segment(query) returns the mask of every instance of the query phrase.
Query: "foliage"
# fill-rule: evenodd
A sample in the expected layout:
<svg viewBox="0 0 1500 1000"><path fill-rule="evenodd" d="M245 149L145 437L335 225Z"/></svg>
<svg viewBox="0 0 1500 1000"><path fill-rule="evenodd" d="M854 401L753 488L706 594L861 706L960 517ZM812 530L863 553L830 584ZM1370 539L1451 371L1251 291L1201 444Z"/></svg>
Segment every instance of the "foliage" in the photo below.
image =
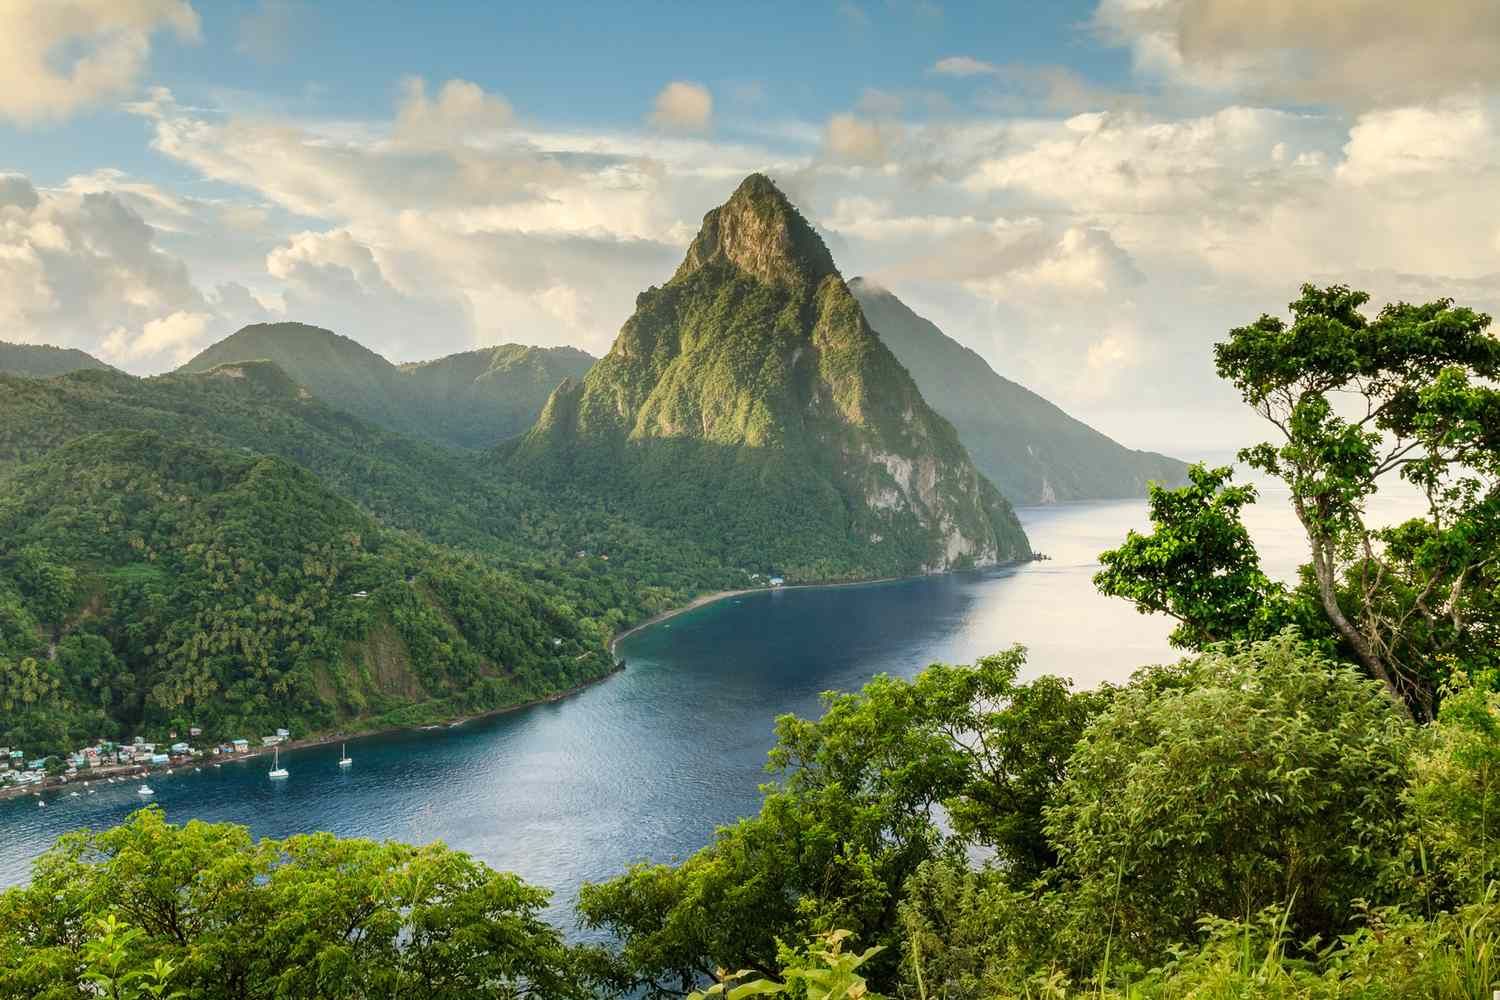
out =
<svg viewBox="0 0 1500 1000"><path fill-rule="evenodd" d="M243 826L196 822L172 827L155 808L140 811L112 831L69 833L38 863L30 885L0 894L0 997L51 1000L78 997L193 997L205 1000L286 997L495 998L584 996L575 955L539 917L548 895L437 844L421 848L317 834L253 842Z"/></svg>
<svg viewBox="0 0 1500 1000"><path fill-rule="evenodd" d="M1443 299L1421 305L1390 303L1371 321L1359 312L1370 296L1339 285L1321 289L1307 284L1291 307L1292 323L1268 316L1233 331L1215 350L1218 371L1280 435L1280 441L1244 450L1245 461L1285 482L1312 549L1311 572L1327 619L1363 666L1424 721L1434 715L1445 655L1476 669L1489 664L1496 644L1494 595L1500 533L1500 393L1488 383L1500 373L1500 342L1488 332L1490 317ZM1395 473L1421 490L1427 502L1427 517L1383 530L1366 524L1364 505L1384 477ZM1348 395L1361 412L1346 419L1334 403Z"/></svg>
<svg viewBox="0 0 1500 1000"><path fill-rule="evenodd" d="M1025 656L1019 647L968 667L933 665L913 681L878 676L858 695L828 695L824 717L814 722L789 716L780 718L770 764L780 781L767 787L760 815L720 830L715 842L679 866L640 865L613 881L583 888L579 911L588 926L612 931L623 940L614 974L620 983L644 985L654 997L683 991L718 968L748 968L769 976L776 970L777 942L843 927L887 951L873 963L876 976L890 977L899 959L901 886L927 862L961 857L967 845L993 849L1017 883L1029 882L1055 855L1041 834L1042 811L1061 780L1063 763L1091 715L1108 703L1110 692L1071 693L1066 682L1049 677L1018 683ZM936 808L944 807L952 825L945 831L934 820Z"/></svg>
<svg viewBox="0 0 1500 1000"><path fill-rule="evenodd" d="M1474 680L1459 678L1444 701L1437 721L1424 732L1424 742L1417 756L1410 796L1419 826L1417 835L1423 852L1431 855L1432 866L1454 884L1438 889L1475 899L1483 895L1487 887L1500 881L1500 693L1496 692L1493 675L1482 675Z"/></svg>
<svg viewBox="0 0 1500 1000"><path fill-rule="evenodd" d="M1405 822L1399 796L1409 777L1412 730L1376 684L1301 647L1291 634L1233 652L1212 652L1174 667L1144 672L1090 723L1047 816L1047 833L1057 848L1084 949L1106 947L1144 958L1192 936L1198 920L1241 918L1295 897L1290 926L1303 937L1344 932L1354 916L1354 899L1392 898L1405 875Z"/></svg>
<svg viewBox="0 0 1500 1000"><path fill-rule="evenodd" d="M0 655L0 743L57 753L96 738L167 729L173 719L192 719L211 737L226 738L287 727L303 734L385 714L416 701L448 715L512 705L603 675L612 668L600 630L586 628L569 605L455 553L383 528L355 506L328 491L310 474L279 460L183 445L150 433L116 432L77 440L11 477L0 503Z"/></svg>
<svg viewBox="0 0 1500 1000"><path fill-rule="evenodd" d="M857 971L880 950L877 946L859 954L843 952L843 944L852 935L844 929L823 934L800 961L808 963L782 968L780 982L762 979L751 980L736 986L729 985L735 980L747 977L750 973L740 973L727 977L707 990L690 994L688 1000L705 1000L709 997L722 997L726 1000L738 1000L758 996L794 994L810 1000L886 1000L879 995L869 992L865 979Z"/></svg>
<svg viewBox="0 0 1500 1000"><path fill-rule="evenodd" d="M1253 485L1231 485L1231 468L1196 465L1188 469L1189 484L1173 490L1154 485L1149 490L1148 511L1153 531L1147 536L1131 530L1119 548L1100 554L1101 569L1093 579L1102 594L1130 599L1141 613L1164 613L1178 621L1170 640L1176 646L1195 650L1225 640L1264 639L1276 634L1293 619L1292 601L1283 585L1269 579L1261 568L1259 556L1241 520L1241 510L1257 497Z"/></svg>

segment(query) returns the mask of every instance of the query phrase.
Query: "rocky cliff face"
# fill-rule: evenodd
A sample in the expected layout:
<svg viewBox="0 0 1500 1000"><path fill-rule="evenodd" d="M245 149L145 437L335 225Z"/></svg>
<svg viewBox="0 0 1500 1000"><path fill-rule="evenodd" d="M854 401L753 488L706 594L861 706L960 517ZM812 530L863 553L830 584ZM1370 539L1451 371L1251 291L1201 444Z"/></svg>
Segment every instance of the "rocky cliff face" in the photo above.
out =
<svg viewBox="0 0 1500 1000"><path fill-rule="evenodd" d="M508 460L560 483L615 492L625 502L710 543L721 538L724 558L809 579L940 570L1026 557L1030 550L1009 506L976 470L948 422L931 410L905 370L873 333L820 237L768 178L753 174L718 208L708 213L676 274L665 286L645 291L609 353L580 381L559 386L532 431L508 452Z"/></svg>
<svg viewBox="0 0 1500 1000"><path fill-rule="evenodd" d="M907 370L937 411L952 422L976 465L1013 503L1026 504L1145 496L1150 482L1175 485L1186 481L1186 464L1169 456L1126 448L1074 418L1030 390L997 374L980 355L956 342L879 285L856 278L848 283L870 324Z"/></svg>

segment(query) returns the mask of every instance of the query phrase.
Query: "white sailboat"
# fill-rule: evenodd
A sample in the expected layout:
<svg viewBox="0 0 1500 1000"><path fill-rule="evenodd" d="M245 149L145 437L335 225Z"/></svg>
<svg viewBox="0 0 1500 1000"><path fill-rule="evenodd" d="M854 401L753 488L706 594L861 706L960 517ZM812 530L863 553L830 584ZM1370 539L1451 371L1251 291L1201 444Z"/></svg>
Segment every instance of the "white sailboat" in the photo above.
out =
<svg viewBox="0 0 1500 1000"><path fill-rule="evenodd" d="M274 780L289 778L289 772L284 768L280 767L279 762L279 747L274 749L273 765L273 769L269 772L268 777Z"/></svg>
<svg viewBox="0 0 1500 1000"><path fill-rule="evenodd" d="M341 744L341 758L338 763L339 768L347 768L352 766L353 761L347 754L346 744Z"/></svg>

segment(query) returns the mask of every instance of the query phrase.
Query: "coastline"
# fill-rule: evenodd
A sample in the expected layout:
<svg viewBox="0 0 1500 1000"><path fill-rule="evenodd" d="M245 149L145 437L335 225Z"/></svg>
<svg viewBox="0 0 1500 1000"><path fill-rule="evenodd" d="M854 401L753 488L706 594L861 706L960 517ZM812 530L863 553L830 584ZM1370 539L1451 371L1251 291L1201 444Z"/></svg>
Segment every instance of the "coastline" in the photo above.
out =
<svg viewBox="0 0 1500 1000"><path fill-rule="evenodd" d="M854 587L919 579L942 574L913 574L906 576L896 576L866 579L825 582L796 583L773 588L766 586L713 592L699 596L685 604L662 612L613 636L610 642L609 649L612 656L617 656L617 647L620 642L638 632L699 608L731 598L751 594L808 589L828 589Z"/></svg>
<svg viewBox="0 0 1500 1000"><path fill-rule="evenodd" d="M600 676L557 692L515 704L425 724L391 725L351 732L338 731L285 741L278 746L289 751L328 745L334 742L354 740L401 732L455 727L471 721L488 718L560 701L579 693L622 672L623 667L618 665ZM241 754L225 754L195 758L183 763L151 766L147 765L118 765L93 769L67 780L49 779L39 786L7 786L0 789L0 801L51 792L113 778L127 780L189 767L199 768L231 762L245 761L262 756L271 747L258 747Z"/></svg>

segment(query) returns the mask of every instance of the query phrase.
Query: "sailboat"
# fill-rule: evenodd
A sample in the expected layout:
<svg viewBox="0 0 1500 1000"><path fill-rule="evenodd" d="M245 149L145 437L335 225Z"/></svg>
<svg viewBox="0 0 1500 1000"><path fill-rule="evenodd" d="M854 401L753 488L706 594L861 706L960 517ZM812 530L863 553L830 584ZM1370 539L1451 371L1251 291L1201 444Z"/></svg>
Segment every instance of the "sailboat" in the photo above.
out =
<svg viewBox="0 0 1500 1000"><path fill-rule="evenodd" d="M347 768L352 766L353 761L347 754L346 744L341 744L341 758L338 763L339 768Z"/></svg>
<svg viewBox="0 0 1500 1000"><path fill-rule="evenodd" d="M154 790L149 785L144 783L137 789L137 794L144 797L154 795Z"/></svg>
<svg viewBox="0 0 1500 1000"><path fill-rule="evenodd" d="M268 777L274 780L289 778L289 771L279 766L279 747L274 749L273 765L273 769L268 773Z"/></svg>

